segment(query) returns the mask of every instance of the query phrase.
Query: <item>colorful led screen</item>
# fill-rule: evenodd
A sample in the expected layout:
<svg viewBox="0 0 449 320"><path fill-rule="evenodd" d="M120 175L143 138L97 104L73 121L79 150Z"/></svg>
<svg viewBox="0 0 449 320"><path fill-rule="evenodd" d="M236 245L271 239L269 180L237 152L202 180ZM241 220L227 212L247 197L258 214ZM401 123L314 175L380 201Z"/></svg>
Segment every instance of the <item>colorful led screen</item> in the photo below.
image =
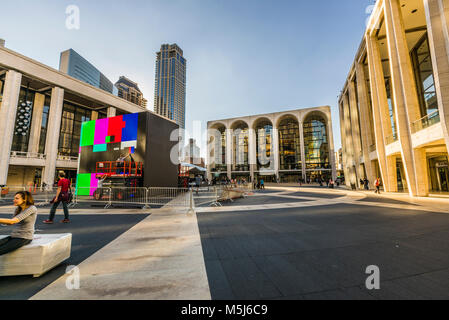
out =
<svg viewBox="0 0 449 320"><path fill-rule="evenodd" d="M104 163L117 161L120 158L126 156L126 161L130 161L143 164L145 151L146 131L146 113L137 113L133 114L128 114L115 117L85 122L82 125L79 152L79 164L77 182L77 191L78 195L88 195L92 196L98 186L98 178L105 171L99 170L99 166L104 167Z"/></svg>

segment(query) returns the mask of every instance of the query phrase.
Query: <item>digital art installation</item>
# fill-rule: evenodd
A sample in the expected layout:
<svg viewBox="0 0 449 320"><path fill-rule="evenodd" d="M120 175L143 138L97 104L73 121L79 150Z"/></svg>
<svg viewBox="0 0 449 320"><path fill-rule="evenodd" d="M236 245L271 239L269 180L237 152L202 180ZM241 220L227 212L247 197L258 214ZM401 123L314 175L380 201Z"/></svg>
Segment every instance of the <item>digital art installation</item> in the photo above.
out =
<svg viewBox="0 0 449 320"><path fill-rule="evenodd" d="M79 164L77 180L77 195L93 195L97 188L99 178L105 174L109 176L121 177L129 174L138 175L137 169L140 165L140 175L142 175L142 164L144 160L145 153L146 127L146 113L137 113L133 114L128 114L110 118L102 119L82 123L79 153ZM122 163L132 165L132 169L127 170L117 165L117 159L127 157Z"/></svg>

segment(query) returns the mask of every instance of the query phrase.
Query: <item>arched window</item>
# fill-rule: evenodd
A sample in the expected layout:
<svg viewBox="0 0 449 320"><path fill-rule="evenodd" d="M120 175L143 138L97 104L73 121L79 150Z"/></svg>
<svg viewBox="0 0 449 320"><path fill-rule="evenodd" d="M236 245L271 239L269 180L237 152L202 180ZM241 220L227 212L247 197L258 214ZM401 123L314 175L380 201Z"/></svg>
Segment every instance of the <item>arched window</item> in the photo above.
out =
<svg viewBox="0 0 449 320"><path fill-rule="evenodd" d="M274 170L274 154L272 153L273 147L273 139L272 141L273 133L273 126L271 122L267 119L262 119L258 121L254 127L256 135L256 151L257 167L257 171L260 171L262 169L269 169Z"/></svg>
<svg viewBox="0 0 449 320"><path fill-rule="evenodd" d="M292 116L288 116L280 121L278 128L279 136L279 160L280 170L302 170L301 159L300 134L299 129L299 124L297 120Z"/></svg>
<svg viewBox="0 0 449 320"><path fill-rule="evenodd" d="M213 150L211 153L211 159L213 162L213 166L212 171L218 172L227 171L226 154L226 128L222 125L217 125L210 128L213 130L212 135L212 142Z"/></svg>
<svg viewBox="0 0 449 320"><path fill-rule="evenodd" d="M307 169L330 169L330 157L329 141L325 117L319 113L313 113L306 117L303 125L304 129L305 158Z"/></svg>
<svg viewBox="0 0 449 320"><path fill-rule="evenodd" d="M248 153L249 147L248 149L249 143L248 144L249 136L249 129L247 124L242 121L237 122L232 128L233 132L233 139L232 137L233 145L233 171L249 171L249 158Z"/></svg>

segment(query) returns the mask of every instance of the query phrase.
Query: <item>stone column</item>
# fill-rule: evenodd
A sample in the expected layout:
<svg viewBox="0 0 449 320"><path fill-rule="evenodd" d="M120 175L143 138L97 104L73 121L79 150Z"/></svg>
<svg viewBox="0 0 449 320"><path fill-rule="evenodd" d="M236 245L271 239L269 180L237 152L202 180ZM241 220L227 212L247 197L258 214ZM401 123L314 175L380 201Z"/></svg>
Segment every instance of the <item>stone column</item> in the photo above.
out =
<svg viewBox="0 0 449 320"><path fill-rule="evenodd" d="M385 145L386 145L385 141L386 137L392 134L392 130L389 112L387 95L385 85L385 81L378 43L376 37L368 35L366 37L366 43L368 55L370 83L373 107L373 113L375 140L376 142L379 166L385 191L389 192L396 189L397 182L394 178L396 174L395 171L391 172L391 167L387 166L387 161Z"/></svg>
<svg viewBox="0 0 449 320"><path fill-rule="evenodd" d="M344 97L341 97L339 104L340 127L341 134L342 150L342 166L344 173L345 179L345 183L347 187L350 187L349 175L349 171L347 166L348 160L347 148L346 143L346 131L345 129L346 125L344 116L344 112L343 101Z"/></svg>
<svg viewBox="0 0 449 320"><path fill-rule="evenodd" d="M116 108L112 107L109 107L107 110L107 116L108 118L113 117L117 116L116 115Z"/></svg>
<svg viewBox="0 0 449 320"><path fill-rule="evenodd" d="M299 126L300 142L300 149L302 168L302 176L305 182L307 176L306 173L306 166L307 168L305 153L305 146L304 131L302 119L297 119L298 121Z"/></svg>
<svg viewBox="0 0 449 320"><path fill-rule="evenodd" d="M327 124L326 129L328 130L329 146L329 152L330 152L329 156L331 165L332 173L332 180L336 182L337 176L336 164L335 153L334 140L333 133L333 129L331 117L331 113L327 114Z"/></svg>
<svg viewBox="0 0 449 320"><path fill-rule="evenodd" d="M249 145L248 146L249 158L250 172L251 180L254 181L255 170L256 172L257 170L257 143L258 143L257 139L257 135L255 130L251 128L250 130L249 128L249 136L248 141Z"/></svg>
<svg viewBox="0 0 449 320"><path fill-rule="evenodd" d="M415 121L421 118L419 110L419 103L416 86L413 73L413 69L406 38L404 24L401 11L400 0L385 0L385 21L387 33L387 40L389 48L392 85L395 107L395 113L397 126L398 136L401 146L401 150L402 160L409 189L411 196L420 196L424 194L418 193L418 180L424 173L423 169L415 165L413 147L411 137L410 124Z"/></svg>
<svg viewBox="0 0 449 320"><path fill-rule="evenodd" d="M98 120L98 112L96 111L92 111L91 121L92 120Z"/></svg>
<svg viewBox="0 0 449 320"><path fill-rule="evenodd" d="M47 133L46 146L46 157L45 166L43 174L43 182L49 186L53 185L55 177L56 163L58 154L58 150L60 133L61 121L62 117L64 96L64 89L57 87L52 89L49 118Z"/></svg>
<svg viewBox="0 0 449 320"><path fill-rule="evenodd" d="M30 136L28 148L28 152L33 153L38 153L42 123L43 112L45 101L45 95L36 93L33 105L33 112L30 132Z"/></svg>
<svg viewBox="0 0 449 320"><path fill-rule="evenodd" d="M357 90L359 99L359 109L361 128L362 144L362 152L367 178L370 182L370 186L373 186L375 181L377 178L374 170L375 170L370 159L370 152L369 150L371 141L375 140L371 137L370 122L370 118L369 114L370 110L369 105L370 104L369 100L368 91L366 85L366 81L367 81L363 64L358 62L356 64Z"/></svg>
<svg viewBox="0 0 449 320"><path fill-rule="evenodd" d="M354 162L356 169L356 176L357 174L356 185L361 189L360 180L364 178L364 173L361 169L361 164L360 159L362 154L362 150L360 136L359 115L355 84L351 79L348 84L349 102L349 106L351 121L351 134L353 139Z"/></svg>
<svg viewBox="0 0 449 320"><path fill-rule="evenodd" d="M354 145L352 133L352 126L350 112L350 108L348 95L345 92L343 98L344 120L345 126L344 130L345 130L347 157L346 161L346 165L348 168L348 177L346 178L349 183L349 186L358 186L356 173L354 169L355 165L354 149Z"/></svg>
<svg viewBox="0 0 449 320"><path fill-rule="evenodd" d="M435 81L435 87L438 101L439 111L442 126L447 150L449 150L449 69L449 0L424 0L425 11L426 15L430 51L431 55Z"/></svg>
<svg viewBox="0 0 449 320"><path fill-rule="evenodd" d="M429 176L427 160L426 155L426 150L423 148L416 148L418 149L414 149L414 157L416 166L421 169L421 173L417 181L417 193L419 196L426 197L429 195Z"/></svg>
<svg viewBox="0 0 449 320"><path fill-rule="evenodd" d="M280 172L279 174L280 168L280 154L279 137L279 133L278 128L273 126L272 148L272 153L274 157L274 168L277 180L278 179L280 179Z"/></svg>
<svg viewBox="0 0 449 320"><path fill-rule="evenodd" d="M226 156L227 172L228 178L231 179L232 175L233 152L233 142L232 129L226 129Z"/></svg>
<svg viewBox="0 0 449 320"><path fill-rule="evenodd" d="M18 101L19 98L22 76L23 75L15 71L11 70L7 72L5 80L2 101L0 111L0 155L0 185L6 185L7 181L10 159L11 149L13 138Z"/></svg>

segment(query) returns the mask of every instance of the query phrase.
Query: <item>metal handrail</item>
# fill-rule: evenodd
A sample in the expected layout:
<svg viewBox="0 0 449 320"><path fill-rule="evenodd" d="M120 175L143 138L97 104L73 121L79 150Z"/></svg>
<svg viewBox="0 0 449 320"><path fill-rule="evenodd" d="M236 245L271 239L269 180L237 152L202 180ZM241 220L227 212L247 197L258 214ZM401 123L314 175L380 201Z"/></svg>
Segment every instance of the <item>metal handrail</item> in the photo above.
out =
<svg viewBox="0 0 449 320"><path fill-rule="evenodd" d="M396 133L392 133L394 134L388 136L385 138L386 142L386 145L392 144L393 143L397 141L398 141L398 137Z"/></svg>
<svg viewBox="0 0 449 320"><path fill-rule="evenodd" d="M33 158L42 159L46 159L46 155L45 154L29 152L15 151L11 151L10 155L12 156L10 157L24 158L28 158L26 159Z"/></svg>
<svg viewBox="0 0 449 320"><path fill-rule="evenodd" d="M412 134L422 130L427 128L441 121L440 119L439 110L437 110L425 116L418 120L414 121L411 125Z"/></svg>

